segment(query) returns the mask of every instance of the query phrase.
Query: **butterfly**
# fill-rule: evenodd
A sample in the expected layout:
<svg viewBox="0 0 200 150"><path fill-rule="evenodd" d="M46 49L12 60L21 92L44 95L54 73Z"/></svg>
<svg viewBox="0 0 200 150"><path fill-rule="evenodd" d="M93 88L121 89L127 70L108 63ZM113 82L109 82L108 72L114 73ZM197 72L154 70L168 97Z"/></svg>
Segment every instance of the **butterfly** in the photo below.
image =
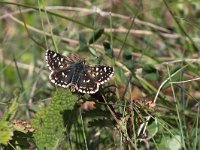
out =
<svg viewBox="0 0 200 150"><path fill-rule="evenodd" d="M76 53L72 53L67 56L67 57L48 49L45 56L47 65L49 68L51 72L49 76L50 81L55 84L61 87L66 88L70 87L71 91L73 92L78 91L82 93L94 94L95 93L99 90L99 86L106 82L110 79L114 72L114 71L113 67L108 66L104 65L99 65L91 66L86 64L85 59L80 59L80 58Z"/></svg>

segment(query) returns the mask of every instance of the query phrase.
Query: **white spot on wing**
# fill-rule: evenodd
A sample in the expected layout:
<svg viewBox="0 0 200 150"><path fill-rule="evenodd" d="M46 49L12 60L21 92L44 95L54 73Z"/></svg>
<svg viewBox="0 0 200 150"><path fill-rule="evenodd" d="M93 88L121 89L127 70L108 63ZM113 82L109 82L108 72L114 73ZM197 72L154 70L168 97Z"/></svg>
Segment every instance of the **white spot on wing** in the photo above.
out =
<svg viewBox="0 0 200 150"><path fill-rule="evenodd" d="M57 56L57 54L55 52L53 56L52 55L53 58Z"/></svg>
<svg viewBox="0 0 200 150"><path fill-rule="evenodd" d="M66 88L67 86L66 85L62 85L62 87Z"/></svg>
<svg viewBox="0 0 200 150"><path fill-rule="evenodd" d="M107 67L104 67L104 72L106 72L107 71Z"/></svg>
<svg viewBox="0 0 200 150"><path fill-rule="evenodd" d="M54 83L56 83L54 82L56 81L51 79L51 82Z"/></svg>

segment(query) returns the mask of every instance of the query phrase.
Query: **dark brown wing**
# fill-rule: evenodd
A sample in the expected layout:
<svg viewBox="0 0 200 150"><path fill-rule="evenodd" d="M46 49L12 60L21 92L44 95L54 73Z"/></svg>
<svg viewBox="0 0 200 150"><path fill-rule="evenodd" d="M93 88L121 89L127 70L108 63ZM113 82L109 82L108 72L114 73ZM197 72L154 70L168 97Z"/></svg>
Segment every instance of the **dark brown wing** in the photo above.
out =
<svg viewBox="0 0 200 150"><path fill-rule="evenodd" d="M114 73L114 69L111 67L103 65L98 65L94 66L87 66L86 69L87 73L92 77L93 77L93 80L98 83L101 84L102 84L108 81L113 74Z"/></svg>
<svg viewBox="0 0 200 150"><path fill-rule="evenodd" d="M68 67L69 62L67 57L64 56L58 53L57 53L54 51L48 49L46 52L46 55L45 56L47 65L51 71L62 69Z"/></svg>
<svg viewBox="0 0 200 150"><path fill-rule="evenodd" d="M59 86L66 88L70 86L71 84L71 82L73 74L72 68L67 68L60 70L56 70L52 72L51 73L49 77L49 78L51 81L53 83Z"/></svg>
<svg viewBox="0 0 200 150"><path fill-rule="evenodd" d="M96 93L99 89L99 84L94 81L89 74L85 73L83 74L81 74L79 79L77 83L77 87L76 87L79 92L84 93L92 94Z"/></svg>

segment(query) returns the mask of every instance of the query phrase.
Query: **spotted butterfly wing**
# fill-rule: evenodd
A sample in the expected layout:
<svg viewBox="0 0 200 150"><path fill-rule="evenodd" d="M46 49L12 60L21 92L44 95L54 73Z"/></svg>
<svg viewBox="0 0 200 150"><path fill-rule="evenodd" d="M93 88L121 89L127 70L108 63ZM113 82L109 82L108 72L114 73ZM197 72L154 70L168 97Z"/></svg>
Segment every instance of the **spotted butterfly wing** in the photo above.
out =
<svg viewBox="0 0 200 150"><path fill-rule="evenodd" d="M88 74L89 74L93 77L94 81L98 83L98 84L102 84L108 81L113 74L114 72L113 68L108 66L102 65L98 65L94 66L88 66L87 69Z"/></svg>
<svg viewBox="0 0 200 150"><path fill-rule="evenodd" d="M50 50L46 50L46 59L47 65L52 72L51 73L49 77L51 81L52 82L57 85L66 88L70 86L71 90L74 91L76 90L82 93L87 93L91 94L96 93L99 89L99 85L100 85L108 81L113 74L114 72L113 68L108 66L101 65L91 66L85 65L85 60L81 59L80 58L77 54L73 53L69 54L68 57L66 57L60 54Z"/></svg>
<svg viewBox="0 0 200 150"><path fill-rule="evenodd" d="M68 56L68 57L62 55L58 53L57 53L54 51L48 49L46 52L46 56L45 54L47 65L51 71L56 70L62 69L67 67L72 64L79 61L80 60L82 59L75 53L70 53Z"/></svg>
<svg viewBox="0 0 200 150"><path fill-rule="evenodd" d="M58 70L64 68L68 66L68 62L67 57L64 56L58 53L57 53L54 51L48 49L46 52L45 58L46 58L47 65L51 71L56 70Z"/></svg>
<svg viewBox="0 0 200 150"><path fill-rule="evenodd" d="M84 93L92 94L96 93L99 89L99 84L95 82L95 81L86 71L85 73L81 75L77 84L77 87L76 87L79 92Z"/></svg>
<svg viewBox="0 0 200 150"><path fill-rule="evenodd" d="M69 67L61 70L56 70L52 72L51 73L49 77L50 81L55 84L62 87L66 88L70 86L71 84L71 80L73 75L71 71L72 68Z"/></svg>

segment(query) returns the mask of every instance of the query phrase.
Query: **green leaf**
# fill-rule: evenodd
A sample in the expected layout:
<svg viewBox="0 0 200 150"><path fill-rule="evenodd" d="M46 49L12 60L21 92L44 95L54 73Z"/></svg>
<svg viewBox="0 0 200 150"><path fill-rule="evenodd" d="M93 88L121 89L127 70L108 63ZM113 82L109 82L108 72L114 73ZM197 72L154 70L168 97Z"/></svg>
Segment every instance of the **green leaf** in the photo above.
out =
<svg viewBox="0 0 200 150"><path fill-rule="evenodd" d="M0 143L3 144L7 145L8 143L12 138L14 129L13 128L12 121L15 115L19 104L18 100L19 96L19 92L18 94L15 90L15 98L12 99L11 102L10 106L7 109L4 113L0 121Z"/></svg>
<svg viewBox="0 0 200 150"><path fill-rule="evenodd" d="M11 139L12 139L13 133L13 128L11 123L4 120L3 122L1 119L0 124L0 144L5 144L6 146Z"/></svg>
<svg viewBox="0 0 200 150"><path fill-rule="evenodd" d="M79 50L82 51L87 51L89 49L88 46L85 36L83 33L79 33Z"/></svg>
<svg viewBox="0 0 200 150"><path fill-rule="evenodd" d="M71 93L70 91L65 89L66 90L59 90L54 93L51 103L46 107L42 108L36 115L34 119L32 121L32 125L35 130L34 134L33 135L35 139L36 145L38 149L46 149L50 150L52 149L56 149L61 141L64 137L64 131L66 131L66 130L63 119L63 115L64 111L68 110L69 111L73 110L75 104L78 98Z"/></svg>
<svg viewBox="0 0 200 150"><path fill-rule="evenodd" d="M115 69L115 79L121 83L126 83L127 82L127 78L124 73L122 69L123 68L117 67Z"/></svg>
<svg viewBox="0 0 200 150"><path fill-rule="evenodd" d="M128 69L129 67L129 70L133 73L135 73L135 71L137 67L137 60L135 59L133 59L132 51L130 50L125 50L123 53L123 63Z"/></svg>
<svg viewBox="0 0 200 150"><path fill-rule="evenodd" d="M184 80L180 78L182 75L184 70L179 71L178 73L175 73L177 74L172 77L171 78L171 79L169 83L168 81L163 87L163 88L167 88L171 86L171 83L170 82L174 82L179 81L181 80L179 79ZM170 75L171 75L180 69L182 66L181 64L178 64L176 65L171 68L170 68L169 72L164 78L164 80L168 78L170 73Z"/></svg>
<svg viewBox="0 0 200 150"><path fill-rule="evenodd" d="M131 50L127 50L125 51L124 51L123 55L123 59L126 61L130 61L132 58L132 51Z"/></svg>
<svg viewBox="0 0 200 150"><path fill-rule="evenodd" d="M103 43L104 49L106 53L106 55L112 57L112 48L111 44L107 41L106 41L104 42Z"/></svg>
<svg viewBox="0 0 200 150"><path fill-rule="evenodd" d="M152 65L148 64L146 66L145 64L142 70L142 75L143 75L145 79L154 80L158 80L159 76L159 73Z"/></svg>
<svg viewBox="0 0 200 150"><path fill-rule="evenodd" d="M111 43L110 45L109 41L104 41L103 43L104 49L106 52L109 51L111 51Z"/></svg>
<svg viewBox="0 0 200 150"><path fill-rule="evenodd" d="M89 44L91 44L98 40L104 32L104 29L102 28L100 28L96 30L91 38L90 37Z"/></svg>
<svg viewBox="0 0 200 150"><path fill-rule="evenodd" d="M176 135L174 136L170 139L168 140L166 144L166 148L170 150L180 150L181 148L181 139L180 135Z"/></svg>

